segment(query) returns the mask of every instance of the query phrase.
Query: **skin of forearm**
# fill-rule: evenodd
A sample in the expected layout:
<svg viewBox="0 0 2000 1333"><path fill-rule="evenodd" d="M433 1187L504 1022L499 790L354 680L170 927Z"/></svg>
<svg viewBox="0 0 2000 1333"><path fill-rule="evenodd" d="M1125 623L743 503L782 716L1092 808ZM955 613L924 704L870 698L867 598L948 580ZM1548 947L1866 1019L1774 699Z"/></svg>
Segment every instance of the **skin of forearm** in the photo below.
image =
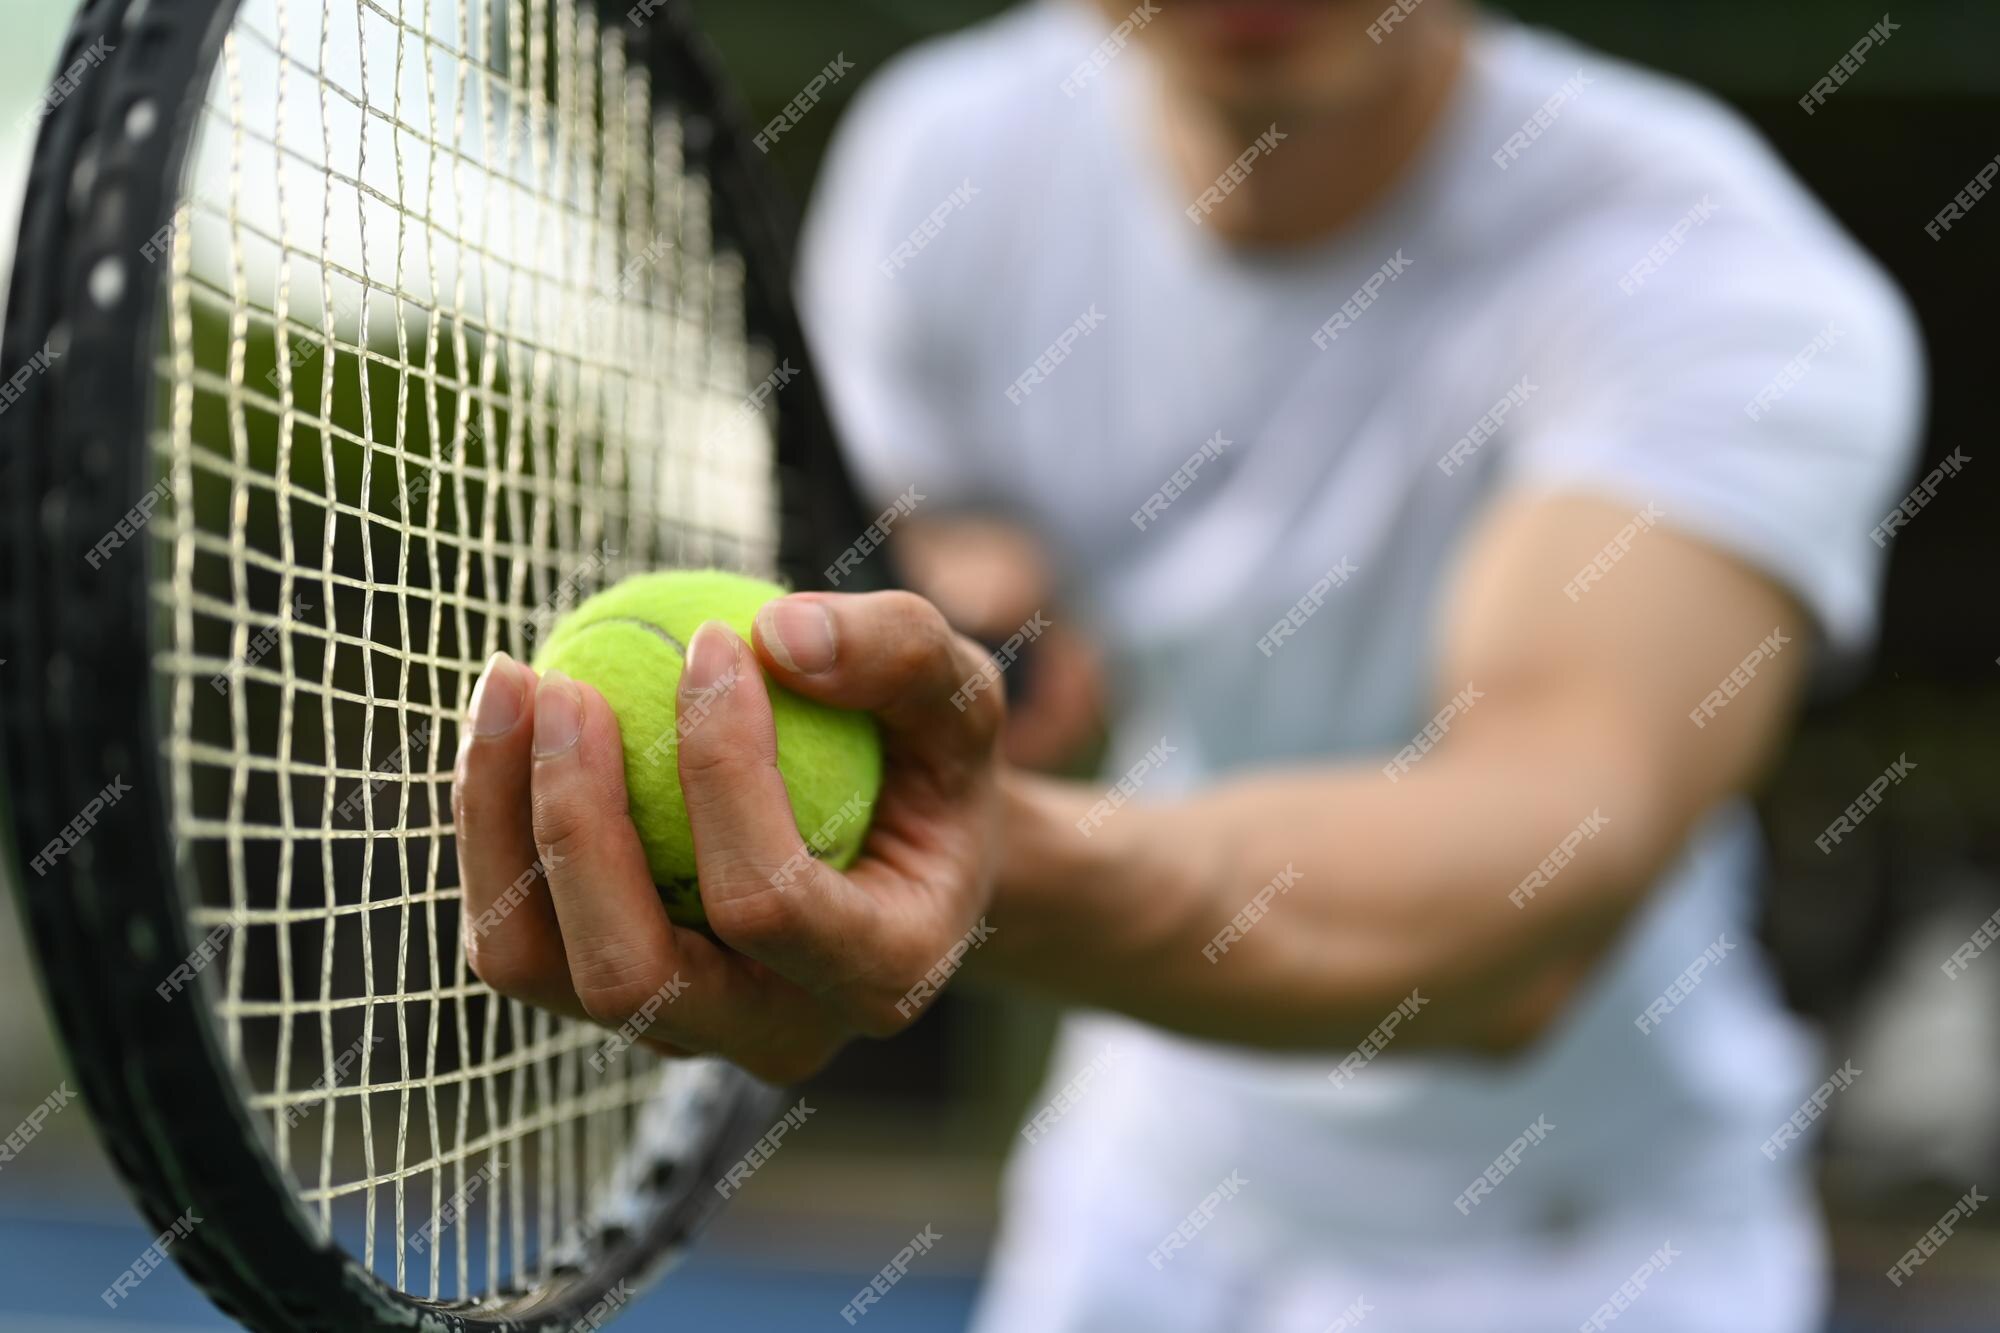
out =
<svg viewBox="0 0 2000 1333"><path fill-rule="evenodd" d="M1414 990L1425 1004L1397 1036L1406 1045L1508 1049L1532 1037L1562 1006L1672 854L1697 811L1672 813L1637 745L1617 745L1595 720L1526 709L1517 717L1487 715L1476 735L1449 738L1393 783L1375 762L1260 772L1179 801L1127 804L1086 837L1076 825L1102 793L1085 785L1009 777L1006 851L978 971L1082 1005L1112 1010L1185 1034L1272 1049L1340 1050L1353 1046ZM1594 814L1601 822L1565 865L1519 904L1509 895ZM1269 897L1263 915L1218 940L1254 897L1289 870L1290 884Z"/></svg>

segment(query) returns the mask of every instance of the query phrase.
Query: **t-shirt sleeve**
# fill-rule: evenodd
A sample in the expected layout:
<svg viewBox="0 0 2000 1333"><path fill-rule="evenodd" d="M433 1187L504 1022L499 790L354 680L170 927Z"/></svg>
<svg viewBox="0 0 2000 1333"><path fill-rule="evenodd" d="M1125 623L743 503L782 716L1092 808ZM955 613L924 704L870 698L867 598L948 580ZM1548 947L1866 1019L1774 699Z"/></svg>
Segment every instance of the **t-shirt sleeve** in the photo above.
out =
<svg viewBox="0 0 2000 1333"><path fill-rule="evenodd" d="M1924 369L1920 335L1901 293L1856 249L1834 237L1803 249L1748 220L1734 227L1711 223L1635 292L1611 283L1574 293L1538 350L1553 390L1507 453L1514 486L1589 491L1657 509L1657 521L1710 542L1763 572L1790 591L1817 622L1824 648L1837 666L1865 654L1873 642L1889 537L1880 528L1909 485L1922 425Z"/></svg>
<svg viewBox="0 0 2000 1333"><path fill-rule="evenodd" d="M868 495L883 500L914 486L932 506L969 503L978 493L977 455L961 424L967 370L963 339L955 334L943 255L921 251L897 253L899 244L917 237L930 214L961 184L944 173L964 157L940 141L924 84L937 72L908 58L884 71L852 104L831 143L803 229L797 283L799 311L846 457Z"/></svg>

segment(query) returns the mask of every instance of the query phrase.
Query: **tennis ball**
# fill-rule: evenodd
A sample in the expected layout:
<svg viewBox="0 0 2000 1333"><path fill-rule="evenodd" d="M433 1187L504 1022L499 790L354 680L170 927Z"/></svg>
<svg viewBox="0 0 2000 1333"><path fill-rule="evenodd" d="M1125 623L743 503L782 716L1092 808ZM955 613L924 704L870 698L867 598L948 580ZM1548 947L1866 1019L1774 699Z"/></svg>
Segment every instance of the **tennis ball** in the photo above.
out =
<svg viewBox="0 0 2000 1333"><path fill-rule="evenodd" d="M677 756L681 737L699 727L707 712L701 694L689 698L685 711L676 706L687 643L705 621L721 621L748 641L757 610L786 591L775 584L727 571L664 571L631 577L587 599L553 626L532 659L537 671L556 669L599 690L619 722L630 813L671 919L687 926L706 921L698 887L693 841L680 786ZM881 739L869 714L831 708L768 682L780 765L798 830L810 851L839 869L851 864L863 843L882 776Z"/></svg>

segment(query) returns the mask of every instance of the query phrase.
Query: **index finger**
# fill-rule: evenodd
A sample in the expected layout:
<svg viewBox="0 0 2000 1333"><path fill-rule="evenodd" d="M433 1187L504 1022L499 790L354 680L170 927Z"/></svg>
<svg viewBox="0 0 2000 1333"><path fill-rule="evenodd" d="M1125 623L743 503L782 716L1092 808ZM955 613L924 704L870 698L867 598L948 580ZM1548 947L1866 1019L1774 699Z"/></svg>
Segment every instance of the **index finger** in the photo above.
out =
<svg viewBox="0 0 2000 1333"><path fill-rule="evenodd" d="M534 839L542 853L571 981L585 1014L608 1028L643 1027L647 1039L687 1050L719 1051L762 1077L785 1082L818 1065L835 1036L832 1029L798 990L775 979L762 978L697 932L673 926L663 909L628 809L618 720L598 691L551 670L542 677L535 698L532 817Z"/></svg>
<svg viewBox="0 0 2000 1333"><path fill-rule="evenodd" d="M877 1003L903 973L917 949L895 910L816 858L799 833L779 764L776 730L764 681L745 646L727 627L711 621L694 634L681 684L682 717L699 708L699 724L685 729L678 756L684 801L694 840L699 883L709 924L724 942L824 997L855 1028L876 1035L896 1027Z"/></svg>
<svg viewBox="0 0 2000 1333"><path fill-rule="evenodd" d="M753 639L763 662L780 684L825 704L874 713L892 747L948 773L981 771L987 765L1005 713L1000 660L952 628L935 606L913 593L896 591L866 594L795 594L769 602L757 615ZM1019 635L1038 634L1043 621L1039 611Z"/></svg>

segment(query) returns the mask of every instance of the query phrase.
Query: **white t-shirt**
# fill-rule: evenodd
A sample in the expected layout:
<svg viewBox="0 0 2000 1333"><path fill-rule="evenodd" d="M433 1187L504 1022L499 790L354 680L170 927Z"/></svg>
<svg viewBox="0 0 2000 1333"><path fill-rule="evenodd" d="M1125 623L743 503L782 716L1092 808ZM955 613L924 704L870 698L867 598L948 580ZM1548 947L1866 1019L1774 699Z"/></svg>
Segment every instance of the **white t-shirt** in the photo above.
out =
<svg viewBox="0 0 2000 1333"><path fill-rule="evenodd" d="M1704 95L1544 32L1487 20L1441 128L1394 193L1338 238L1280 257L1236 254L1195 223L1154 144L1143 50L1127 48L1080 88L1063 85L1109 27L1082 6L1044 2L900 58L865 89L839 130L805 239L801 300L851 457L869 489L1015 513L1048 541L1067 582L1062 595L1110 648L1122 694L1111 772L1166 738L1179 752L1146 778L1148 797L1283 760L1382 760L1411 740L1438 705L1432 638L1458 543L1501 492L1529 487L1605 495L1738 556L1785 584L1815 616L1831 661L1864 652L1873 631L1883 553L1868 535L1899 498L1920 424L1923 368L1913 319L1895 288L1733 114ZM1361 1297L1382 1329L1577 1328L1669 1243L1668 1260L1617 1320L1619 1329L1804 1329L1819 1307L1820 1259L1797 1147L1769 1159L1759 1148L1832 1069L1784 1008L1753 939L1757 832L1744 808L1708 820L1557 1028L1520 1060L1389 1052L1340 1087L1326 1077L1340 1054L1273 1057L1092 1014L1067 1023L1047 1092L1097 1063L1088 1091L1012 1166L1007 1225L982 1329L1323 1329ZM1246 1182L1170 1263L1146 1255L1233 1171ZM1554 1125L1469 1212L1454 1203L1538 1119ZM1724 935L1730 947L1649 1033L1634 1021ZM1345 573L1302 627L1272 647L1272 628L1333 568ZM1142 506L1218 432L1193 478L1149 514Z"/></svg>

